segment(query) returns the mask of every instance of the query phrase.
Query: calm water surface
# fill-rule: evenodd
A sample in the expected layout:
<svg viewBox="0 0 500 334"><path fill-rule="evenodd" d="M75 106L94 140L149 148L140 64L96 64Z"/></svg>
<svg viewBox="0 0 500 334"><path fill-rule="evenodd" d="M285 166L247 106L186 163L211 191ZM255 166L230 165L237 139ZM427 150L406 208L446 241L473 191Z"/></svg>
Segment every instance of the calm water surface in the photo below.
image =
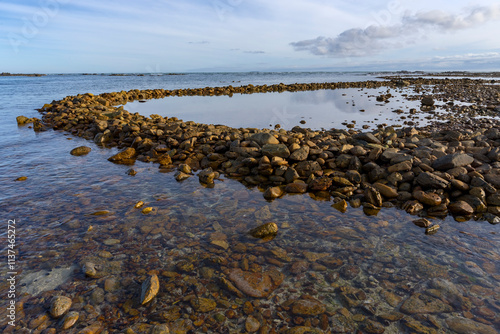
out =
<svg viewBox="0 0 500 334"><path fill-rule="evenodd" d="M0 194L2 255L7 253L7 220L16 220L16 241L17 301L25 301L24 313L18 312L17 328L28 327L31 320L47 312L53 295L64 295L73 298L73 309L81 315L76 330L100 321L111 332L122 332L131 327L136 333L149 332L147 326L156 323L168 323L172 331L224 333L243 332L248 314L243 310L246 300L253 301L256 319L278 330L298 326L325 327L325 316L294 314L286 308L307 294L325 306L327 330L353 332L375 323L385 327L385 333L410 333L416 325L421 330L448 332L467 321L499 330L500 296L500 259L498 227L484 222L455 222L451 217L437 222L442 227L435 235L427 235L411 222L417 218L395 209L384 209L376 216L366 216L361 209L350 208L343 214L331 207L332 201L307 195L289 196L271 202L265 201L259 188L247 188L230 178L217 181L214 188L203 188L195 176L180 183L175 181L172 173L160 173L156 165L137 162L134 167L139 173L134 177L127 175L128 166L115 165L106 160L117 151L98 147L91 142L54 131L35 133L27 127L16 127L15 115L38 116L35 108L68 95L148 88L181 88L223 85L235 82L259 84L328 81L336 81L332 74L248 75L239 74L191 76L136 77L52 76L37 78L0 78L0 112L2 123L0 130ZM352 109L363 109L364 91L320 92L261 94L268 104L276 100L276 109L302 114L291 105L339 109L349 102ZM278 269L284 276L283 283L267 298L240 298L229 292L221 281L232 267L257 272ZM151 305L141 306L138 302L142 282L152 271L160 275L160 292ZM280 228L277 238L266 243L250 238L246 231L268 221L275 221ZM171 98L179 112L193 117L205 117L205 103L190 101L192 108L181 109L188 98ZM234 96L218 99L215 105L223 108L228 101L235 113L253 111L252 106ZM218 307L206 313L198 312L188 296L216 300ZM96 264L103 276L95 279L86 278L81 272L82 264L90 261ZM80 145L90 146L93 152L83 157L70 156L69 150ZM154 210L148 215L133 207L139 200ZM326 109L305 119L312 127ZM2 279L0 290L2 296L7 296L8 284ZM0 312L2 327L6 322L6 308L2 305ZM247 126L267 127L271 121ZM49 320L49 327L59 328L57 321ZM227 310L234 310L238 316L230 318ZM21 176L27 176L26 182L14 181ZM143 106L153 106L157 101L149 101ZM367 114L375 101L365 106ZM298 125L295 118L290 120L290 126Z"/></svg>

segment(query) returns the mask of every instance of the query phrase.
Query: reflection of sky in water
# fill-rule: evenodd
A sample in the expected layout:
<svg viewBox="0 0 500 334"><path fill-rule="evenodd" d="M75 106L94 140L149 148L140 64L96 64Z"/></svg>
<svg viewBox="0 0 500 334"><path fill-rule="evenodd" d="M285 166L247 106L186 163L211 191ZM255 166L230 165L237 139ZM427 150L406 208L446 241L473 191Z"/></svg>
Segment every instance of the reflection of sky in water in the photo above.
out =
<svg viewBox="0 0 500 334"><path fill-rule="evenodd" d="M147 116L154 114L207 124L222 124L234 127L246 127L265 128L279 124L286 129L290 129L302 120L306 121L305 127L315 129L346 128L341 123L356 120L356 129L366 124L372 126L382 123L393 124L401 124L400 115L391 112L396 109L402 109L407 114L410 108L419 108L419 101L406 101L403 94L412 92L384 88L372 89L347 89L251 94L236 94L231 97L225 96L202 96L168 97L156 100L149 100L145 103L135 102L126 104L125 109L133 113L138 112ZM375 96L389 92L393 95L389 103L377 102Z"/></svg>

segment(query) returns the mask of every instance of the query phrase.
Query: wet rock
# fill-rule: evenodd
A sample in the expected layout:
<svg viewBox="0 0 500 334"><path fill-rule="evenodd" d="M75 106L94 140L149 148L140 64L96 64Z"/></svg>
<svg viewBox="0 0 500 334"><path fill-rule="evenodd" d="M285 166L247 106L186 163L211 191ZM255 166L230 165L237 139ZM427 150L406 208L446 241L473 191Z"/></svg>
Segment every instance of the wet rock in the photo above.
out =
<svg viewBox="0 0 500 334"><path fill-rule="evenodd" d="M32 119L25 116L24 116L20 115L22 116L17 116L16 119L18 125L23 125L33 122L33 120Z"/></svg>
<svg viewBox="0 0 500 334"><path fill-rule="evenodd" d="M329 189L332 184L332 182L331 178L325 177L321 177L314 180L309 184L309 188L308 189L312 191L325 191Z"/></svg>
<svg viewBox="0 0 500 334"><path fill-rule="evenodd" d="M440 225L436 225L438 224L431 226L426 228L425 233L426 234L431 235L437 233L437 232L440 228Z"/></svg>
<svg viewBox="0 0 500 334"><path fill-rule="evenodd" d="M298 163L295 167L296 170L298 174L302 177L308 177L316 172L318 172L322 170L322 169L318 162L316 161L303 161Z"/></svg>
<svg viewBox="0 0 500 334"><path fill-rule="evenodd" d="M153 326L150 331L149 334L169 334L170 332L168 325L164 324L157 324Z"/></svg>
<svg viewBox="0 0 500 334"><path fill-rule="evenodd" d="M452 213L456 215L459 215L463 216L472 215L474 212L474 210L467 202L463 201L457 201L457 202L449 204L448 206L448 210Z"/></svg>
<svg viewBox="0 0 500 334"><path fill-rule="evenodd" d="M437 313L445 313L452 312L453 308L449 305L436 298L426 295L419 293L415 293L403 302L401 306L401 311L407 314L414 314Z"/></svg>
<svg viewBox="0 0 500 334"><path fill-rule="evenodd" d="M466 154L455 153L457 154L451 154L443 156L435 160L432 164L432 168L439 170L447 170L452 169L457 167L461 167L469 165L474 161L474 158Z"/></svg>
<svg viewBox="0 0 500 334"><path fill-rule="evenodd" d="M343 303L347 308L351 308L356 307L363 303L366 299L366 294L363 290L351 287L352 286L344 286L340 288L340 298Z"/></svg>
<svg viewBox="0 0 500 334"><path fill-rule="evenodd" d="M457 333L462 334L476 333L479 334L497 334L497 331L492 327L488 325L477 322L473 320L460 317L451 317L446 319L446 323L449 327L449 328Z"/></svg>
<svg viewBox="0 0 500 334"><path fill-rule="evenodd" d="M332 205L331 206L337 210L343 213L345 213L347 210L348 206L347 202L343 199L337 202Z"/></svg>
<svg viewBox="0 0 500 334"><path fill-rule="evenodd" d="M441 189L447 188L449 186L449 182L446 180L438 176L428 172L422 172L417 176L416 180L418 184L424 188Z"/></svg>
<svg viewBox="0 0 500 334"><path fill-rule="evenodd" d="M290 156L290 152L287 146L283 144L267 144L262 147L261 151L263 155L269 157L269 158L278 157L285 159L286 159Z"/></svg>
<svg viewBox="0 0 500 334"><path fill-rule="evenodd" d="M79 317L79 313L75 311L70 311L72 312L68 312L61 321L61 329L65 330L70 328L78 321Z"/></svg>
<svg viewBox="0 0 500 334"><path fill-rule="evenodd" d="M284 190L288 193L292 193L296 194L299 193L303 193L307 192L308 185L306 183L302 182L294 182L286 185Z"/></svg>
<svg viewBox="0 0 500 334"><path fill-rule="evenodd" d="M201 183L206 184L213 184L215 179L219 177L219 173L218 172L214 172L212 168L210 167L203 170L198 174L199 180Z"/></svg>
<svg viewBox="0 0 500 334"><path fill-rule="evenodd" d="M377 144L381 144L380 140L371 133L369 132L365 132L367 133L360 133L354 136L355 139L366 141L368 143Z"/></svg>
<svg viewBox="0 0 500 334"><path fill-rule="evenodd" d="M292 313L296 315L315 316L325 312L326 311L326 307L323 303L316 299L311 297L309 298L296 300L292 305Z"/></svg>
<svg viewBox="0 0 500 334"><path fill-rule="evenodd" d="M381 207L383 201L380 192L373 187L370 186L365 189L364 193L366 202L372 204L377 207Z"/></svg>
<svg viewBox="0 0 500 334"><path fill-rule="evenodd" d="M253 229L248 232L252 237L259 238L264 238L270 235L276 235L278 232L278 228L277 224L273 222L269 222L257 227Z"/></svg>
<svg viewBox="0 0 500 334"><path fill-rule="evenodd" d="M419 322L415 320L410 318L411 319L404 319L403 322L405 326L411 330L412 330L412 333L433 334L438 334L438 333L435 329L425 326Z"/></svg>
<svg viewBox="0 0 500 334"><path fill-rule="evenodd" d="M270 200L275 199L281 197L284 193L284 189L281 187L269 187L264 193L263 195L265 199Z"/></svg>
<svg viewBox="0 0 500 334"><path fill-rule="evenodd" d="M381 334L385 332L385 328L381 323L368 319L364 322L363 327L364 331L367 333L377 334Z"/></svg>
<svg viewBox="0 0 500 334"><path fill-rule="evenodd" d="M261 326L260 322L253 316L251 315L249 315L246 320L245 323L245 328L248 333L253 333L258 331Z"/></svg>
<svg viewBox="0 0 500 334"><path fill-rule="evenodd" d="M433 106L434 104L434 99L432 97L428 96L423 96L421 100L421 104L425 106Z"/></svg>
<svg viewBox="0 0 500 334"><path fill-rule="evenodd" d="M397 189L391 187L384 184L382 184L378 182L377 182L373 184L373 187L379 191L383 196L390 199L393 198L397 198L398 196L398 194Z"/></svg>
<svg viewBox="0 0 500 334"><path fill-rule="evenodd" d="M331 317L331 328L333 333L354 333L357 327L356 323L352 320L352 317L349 317L345 315L338 313Z"/></svg>
<svg viewBox="0 0 500 334"><path fill-rule="evenodd" d="M258 273L248 271L244 271L238 268L234 268L230 270L228 277L240 291L251 297L260 298L266 297L270 294L282 283L284 276L282 273L276 270L270 270L266 272Z"/></svg>
<svg viewBox="0 0 500 334"><path fill-rule="evenodd" d="M297 326L286 330L285 334L321 334L324 332L316 328L304 326Z"/></svg>
<svg viewBox="0 0 500 334"><path fill-rule="evenodd" d="M58 296L54 297L51 303L50 312L51 316L55 318L59 318L69 310L72 304L72 300L70 298L63 296Z"/></svg>
<svg viewBox="0 0 500 334"><path fill-rule="evenodd" d="M430 221L424 218L420 218L422 219L414 220L413 223L417 226L426 228L431 226L433 224Z"/></svg>
<svg viewBox="0 0 500 334"><path fill-rule="evenodd" d="M354 279L360 272L360 268L358 266L349 264L346 264L341 268L339 272L341 276L345 279L350 280Z"/></svg>
<svg viewBox="0 0 500 334"><path fill-rule="evenodd" d="M129 147L122 151L107 159L110 161L119 164L133 164L135 160L136 152L135 148Z"/></svg>
<svg viewBox="0 0 500 334"><path fill-rule="evenodd" d="M435 206L440 205L442 201L441 197L437 194L433 192L426 192L418 190L417 190L412 193L412 194L415 199L424 204L431 206Z"/></svg>
<svg viewBox="0 0 500 334"><path fill-rule="evenodd" d="M75 148L70 151L70 154L76 156L81 156L86 155L91 152L91 148L86 146L80 146Z"/></svg>
<svg viewBox="0 0 500 334"><path fill-rule="evenodd" d="M198 312L205 313L209 312L215 309L217 305L216 301L212 299L195 297L191 299L190 303L194 310Z"/></svg>
<svg viewBox="0 0 500 334"><path fill-rule="evenodd" d="M141 296L140 298L142 306L150 301L158 294L159 290L159 280L157 275L155 274L154 274L150 276L143 282L141 289Z"/></svg>

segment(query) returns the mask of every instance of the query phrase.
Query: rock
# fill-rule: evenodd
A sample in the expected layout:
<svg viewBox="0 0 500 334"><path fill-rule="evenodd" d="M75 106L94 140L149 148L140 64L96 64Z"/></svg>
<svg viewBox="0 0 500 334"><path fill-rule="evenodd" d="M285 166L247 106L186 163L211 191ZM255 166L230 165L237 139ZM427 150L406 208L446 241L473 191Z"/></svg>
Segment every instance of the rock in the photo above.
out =
<svg viewBox="0 0 500 334"><path fill-rule="evenodd" d="M308 185L306 183L302 182L294 182L286 185L284 190L288 193L303 193L307 192Z"/></svg>
<svg viewBox="0 0 500 334"><path fill-rule="evenodd" d="M194 310L198 312L205 313L209 312L215 309L217 305L216 301L212 299L195 297L191 299L190 303Z"/></svg>
<svg viewBox="0 0 500 334"><path fill-rule="evenodd" d="M174 176L175 180L179 182L180 182L189 178L192 175L179 171L177 171Z"/></svg>
<svg viewBox="0 0 500 334"><path fill-rule="evenodd" d="M346 212L348 207L347 202L343 199L337 202L332 205L331 206L341 212L344 213Z"/></svg>
<svg viewBox="0 0 500 334"><path fill-rule="evenodd" d="M340 268L339 272L342 277L347 280L351 280L355 278L360 272L360 268L358 266L349 264L347 264Z"/></svg>
<svg viewBox="0 0 500 334"><path fill-rule="evenodd" d="M385 328L381 323L368 319L364 322L363 327L363 328L366 333L377 334L381 334L385 332Z"/></svg>
<svg viewBox="0 0 500 334"><path fill-rule="evenodd" d="M309 185L308 189L311 191L325 191L329 189L332 184L332 179L328 177L319 177L321 178L314 179Z"/></svg>
<svg viewBox="0 0 500 334"><path fill-rule="evenodd" d="M415 314L438 313L445 313L452 312L453 308L449 305L436 298L426 295L419 293L415 293L404 301L400 308L403 313L410 314Z"/></svg>
<svg viewBox="0 0 500 334"><path fill-rule="evenodd" d="M309 154L310 149L309 146L305 145L300 148L301 149L296 150L291 154L289 158L292 160L299 161L305 161L307 158Z"/></svg>
<svg viewBox="0 0 500 334"><path fill-rule="evenodd" d="M333 333L354 333L357 327L355 323L352 319L352 317L348 317L342 314L338 313L331 317L331 328Z"/></svg>
<svg viewBox="0 0 500 334"><path fill-rule="evenodd" d="M425 233L425 234L430 235L437 233L437 232L440 228L440 225L436 225L438 224L431 226L426 228Z"/></svg>
<svg viewBox="0 0 500 334"><path fill-rule="evenodd" d="M286 330L285 334L321 334L324 332L316 328L304 326L297 326Z"/></svg>
<svg viewBox="0 0 500 334"><path fill-rule="evenodd" d="M88 277L94 278L97 277L97 273L96 266L93 262L85 262L83 266L83 270L84 274Z"/></svg>
<svg viewBox="0 0 500 334"><path fill-rule="evenodd" d="M153 326L150 331L149 334L169 334L170 332L169 328L167 324L157 324Z"/></svg>
<svg viewBox="0 0 500 334"><path fill-rule="evenodd" d="M68 312L64 317L61 322L62 323L61 328L61 329L65 330L70 328L76 323L79 318L79 313L75 311L70 311L72 312Z"/></svg>
<svg viewBox="0 0 500 334"><path fill-rule="evenodd" d="M271 134L266 132L260 132L262 133L257 133L249 137L249 140L252 140L256 142L261 146L268 144L279 144L279 143L278 139Z"/></svg>
<svg viewBox="0 0 500 334"><path fill-rule="evenodd" d="M355 139L360 140L366 141L368 143L377 144L381 144L380 140L371 133L367 132L368 133L360 133L354 136Z"/></svg>
<svg viewBox="0 0 500 334"><path fill-rule="evenodd" d="M442 201L441 197L437 194L433 192L426 192L418 190L417 190L412 193L412 194L415 199L424 204L431 206L435 206L440 205Z"/></svg>
<svg viewBox="0 0 500 334"><path fill-rule="evenodd" d="M372 204L377 207L381 207L383 201L380 192L373 187L370 186L365 189L364 194L366 202Z"/></svg>
<svg viewBox="0 0 500 334"><path fill-rule="evenodd" d="M299 179L300 176L299 175L295 169L291 167L288 167L284 175L285 181L287 183L291 183L296 180Z"/></svg>
<svg viewBox="0 0 500 334"><path fill-rule="evenodd" d="M59 318L69 310L72 304L72 299L64 296L57 296L55 297L54 297L51 303L50 312L51 316L55 318Z"/></svg>
<svg viewBox="0 0 500 334"><path fill-rule="evenodd" d="M284 191L282 187L278 187L271 187L267 188L263 195L265 199L270 200L275 199L281 197L284 193Z"/></svg>
<svg viewBox="0 0 500 334"><path fill-rule="evenodd" d="M144 281L142 285L141 296L141 304L143 305L149 302L150 301L158 294L159 290L159 280L157 275L155 274L154 274L150 276Z"/></svg>
<svg viewBox="0 0 500 334"><path fill-rule="evenodd" d="M255 228L249 231L250 232L247 233L256 238L264 238L270 235L276 235L278 232L278 228L277 224L273 222L269 222Z"/></svg>
<svg viewBox="0 0 500 334"><path fill-rule="evenodd" d="M263 155L269 157L269 158L278 157L285 159L286 159L290 156L290 152L287 146L283 144L267 144L262 147L261 151Z"/></svg>
<svg viewBox="0 0 500 334"><path fill-rule="evenodd" d="M389 173L401 172L410 171L412 168L412 162L407 160L407 161L400 162L390 166L387 169Z"/></svg>
<svg viewBox="0 0 500 334"><path fill-rule="evenodd" d="M34 122L33 121L32 119L21 115L22 116L17 116L16 119L18 125L24 125L30 123Z"/></svg>
<svg viewBox="0 0 500 334"><path fill-rule="evenodd" d="M474 210L467 202L463 201L457 201L457 202L449 204L448 206L448 210L452 213L456 215L465 216L474 214Z"/></svg>
<svg viewBox="0 0 500 334"><path fill-rule="evenodd" d="M379 191L384 197L389 198L389 199L398 197L398 194L397 189L391 187L384 184L382 184L377 182L373 184L373 187Z"/></svg>
<svg viewBox="0 0 500 334"><path fill-rule="evenodd" d="M430 221L424 218L420 218L422 219L414 220L413 223L417 226L426 228L431 226L433 224Z"/></svg>
<svg viewBox="0 0 500 334"><path fill-rule="evenodd" d="M266 272L258 273L248 271L244 271L238 268L234 268L230 270L228 277L240 291L251 297L258 298L266 297L270 294L282 283L284 276L281 272L273 269Z"/></svg>
<svg viewBox="0 0 500 334"><path fill-rule="evenodd" d="M86 146L80 146L71 150L70 153L71 155L78 156L86 155L91 152L91 148Z"/></svg>
<svg viewBox="0 0 500 334"><path fill-rule="evenodd" d="M133 164L135 160L134 158L136 154L136 150L134 148L130 147L122 151L107 159L109 160L109 161L120 164Z"/></svg>
<svg viewBox="0 0 500 334"><path fill-rule="evenodd" d="M260 323L254 316L250 315L249 315L246 320L245 323L245 328L248 333L253 333L258 331L261 325Z"/></svg>
<svg viewBox="0 0 500 334"><path fill-rule="evenodd" d="M212 168L210 167L208 167L200 172L198 175L200 183L207 184L213 184L215 179L219 177L219 173L218 172L214 172Z"/></svg>
<svg viewBox="0 0 500 334"><path fill-rule="evenodd" d="M472 333L479 334L498 334L498 332L492 327L488 325L477 322L473 320L460 317L451 317L446 319L446 323L449 327L452 330L456 333L463 334L468 334Z"/></svg>
<svg viewBox="0 0 500 334"><path fill-rule="evenodd" d="M428 172L421 172L416 178L417 183L424 188L441 189L447 188L449 186L449 182L442 178L438 176Z"/></svg>
<svg viewBox="0 0 500 334"><path fill-rule="evenodd" d="M433 106L434 104L434 99L432 97L428 96L423 96L421 100L421 104L425 106Z"/></svg>
<svg viewBox="0 0 500 334"><path fill-rule="evenodd" d="M474 161L474 158L466 154L455 153L457 154L451 154L443 156L435 160L432 164L432 168L439 170L447 170L452 169L457 167L461 167L469 165Z"/></svg>
<svg viewBox="0 0 500 334"><path fill-rule="evenodd" d="M315 316L323 313L326 311L326 307L323 303L318 300L311 297L312 298L302 299L296 300L292 305L292 313L296 315Z"/></svg>

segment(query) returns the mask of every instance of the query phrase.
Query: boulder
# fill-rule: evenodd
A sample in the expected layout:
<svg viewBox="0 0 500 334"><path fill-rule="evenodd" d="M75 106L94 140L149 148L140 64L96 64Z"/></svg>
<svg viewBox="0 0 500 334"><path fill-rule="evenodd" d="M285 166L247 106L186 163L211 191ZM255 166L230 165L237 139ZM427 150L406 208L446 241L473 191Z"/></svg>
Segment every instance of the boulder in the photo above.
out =
<svg viewBox="0 0 500 334"><path fill-rule="evenodd" d="M469 165L474 161L474 158L466 154L457 153L451 154L443 156L435 160L432 164L432 168L439 170L446 170Z"/></svg>
<svg viewBox="0 0 500 334"><path fill-rule="evenodd" d="M290 152L287 146L283 144L266 144L262 147L261 151L263 155L269 157L269 158L278 157L286 159L290 156Z"/></svg>
<svg viewBox="0 0 500 334"><path fill-rule="evenodd" d="M262 133L257 133L249 137L249 140L252 140L256 142L260 145L262 146L268 144L279 144L279 143L278 139L271 134L264 132L260 132Z"/></svg>

